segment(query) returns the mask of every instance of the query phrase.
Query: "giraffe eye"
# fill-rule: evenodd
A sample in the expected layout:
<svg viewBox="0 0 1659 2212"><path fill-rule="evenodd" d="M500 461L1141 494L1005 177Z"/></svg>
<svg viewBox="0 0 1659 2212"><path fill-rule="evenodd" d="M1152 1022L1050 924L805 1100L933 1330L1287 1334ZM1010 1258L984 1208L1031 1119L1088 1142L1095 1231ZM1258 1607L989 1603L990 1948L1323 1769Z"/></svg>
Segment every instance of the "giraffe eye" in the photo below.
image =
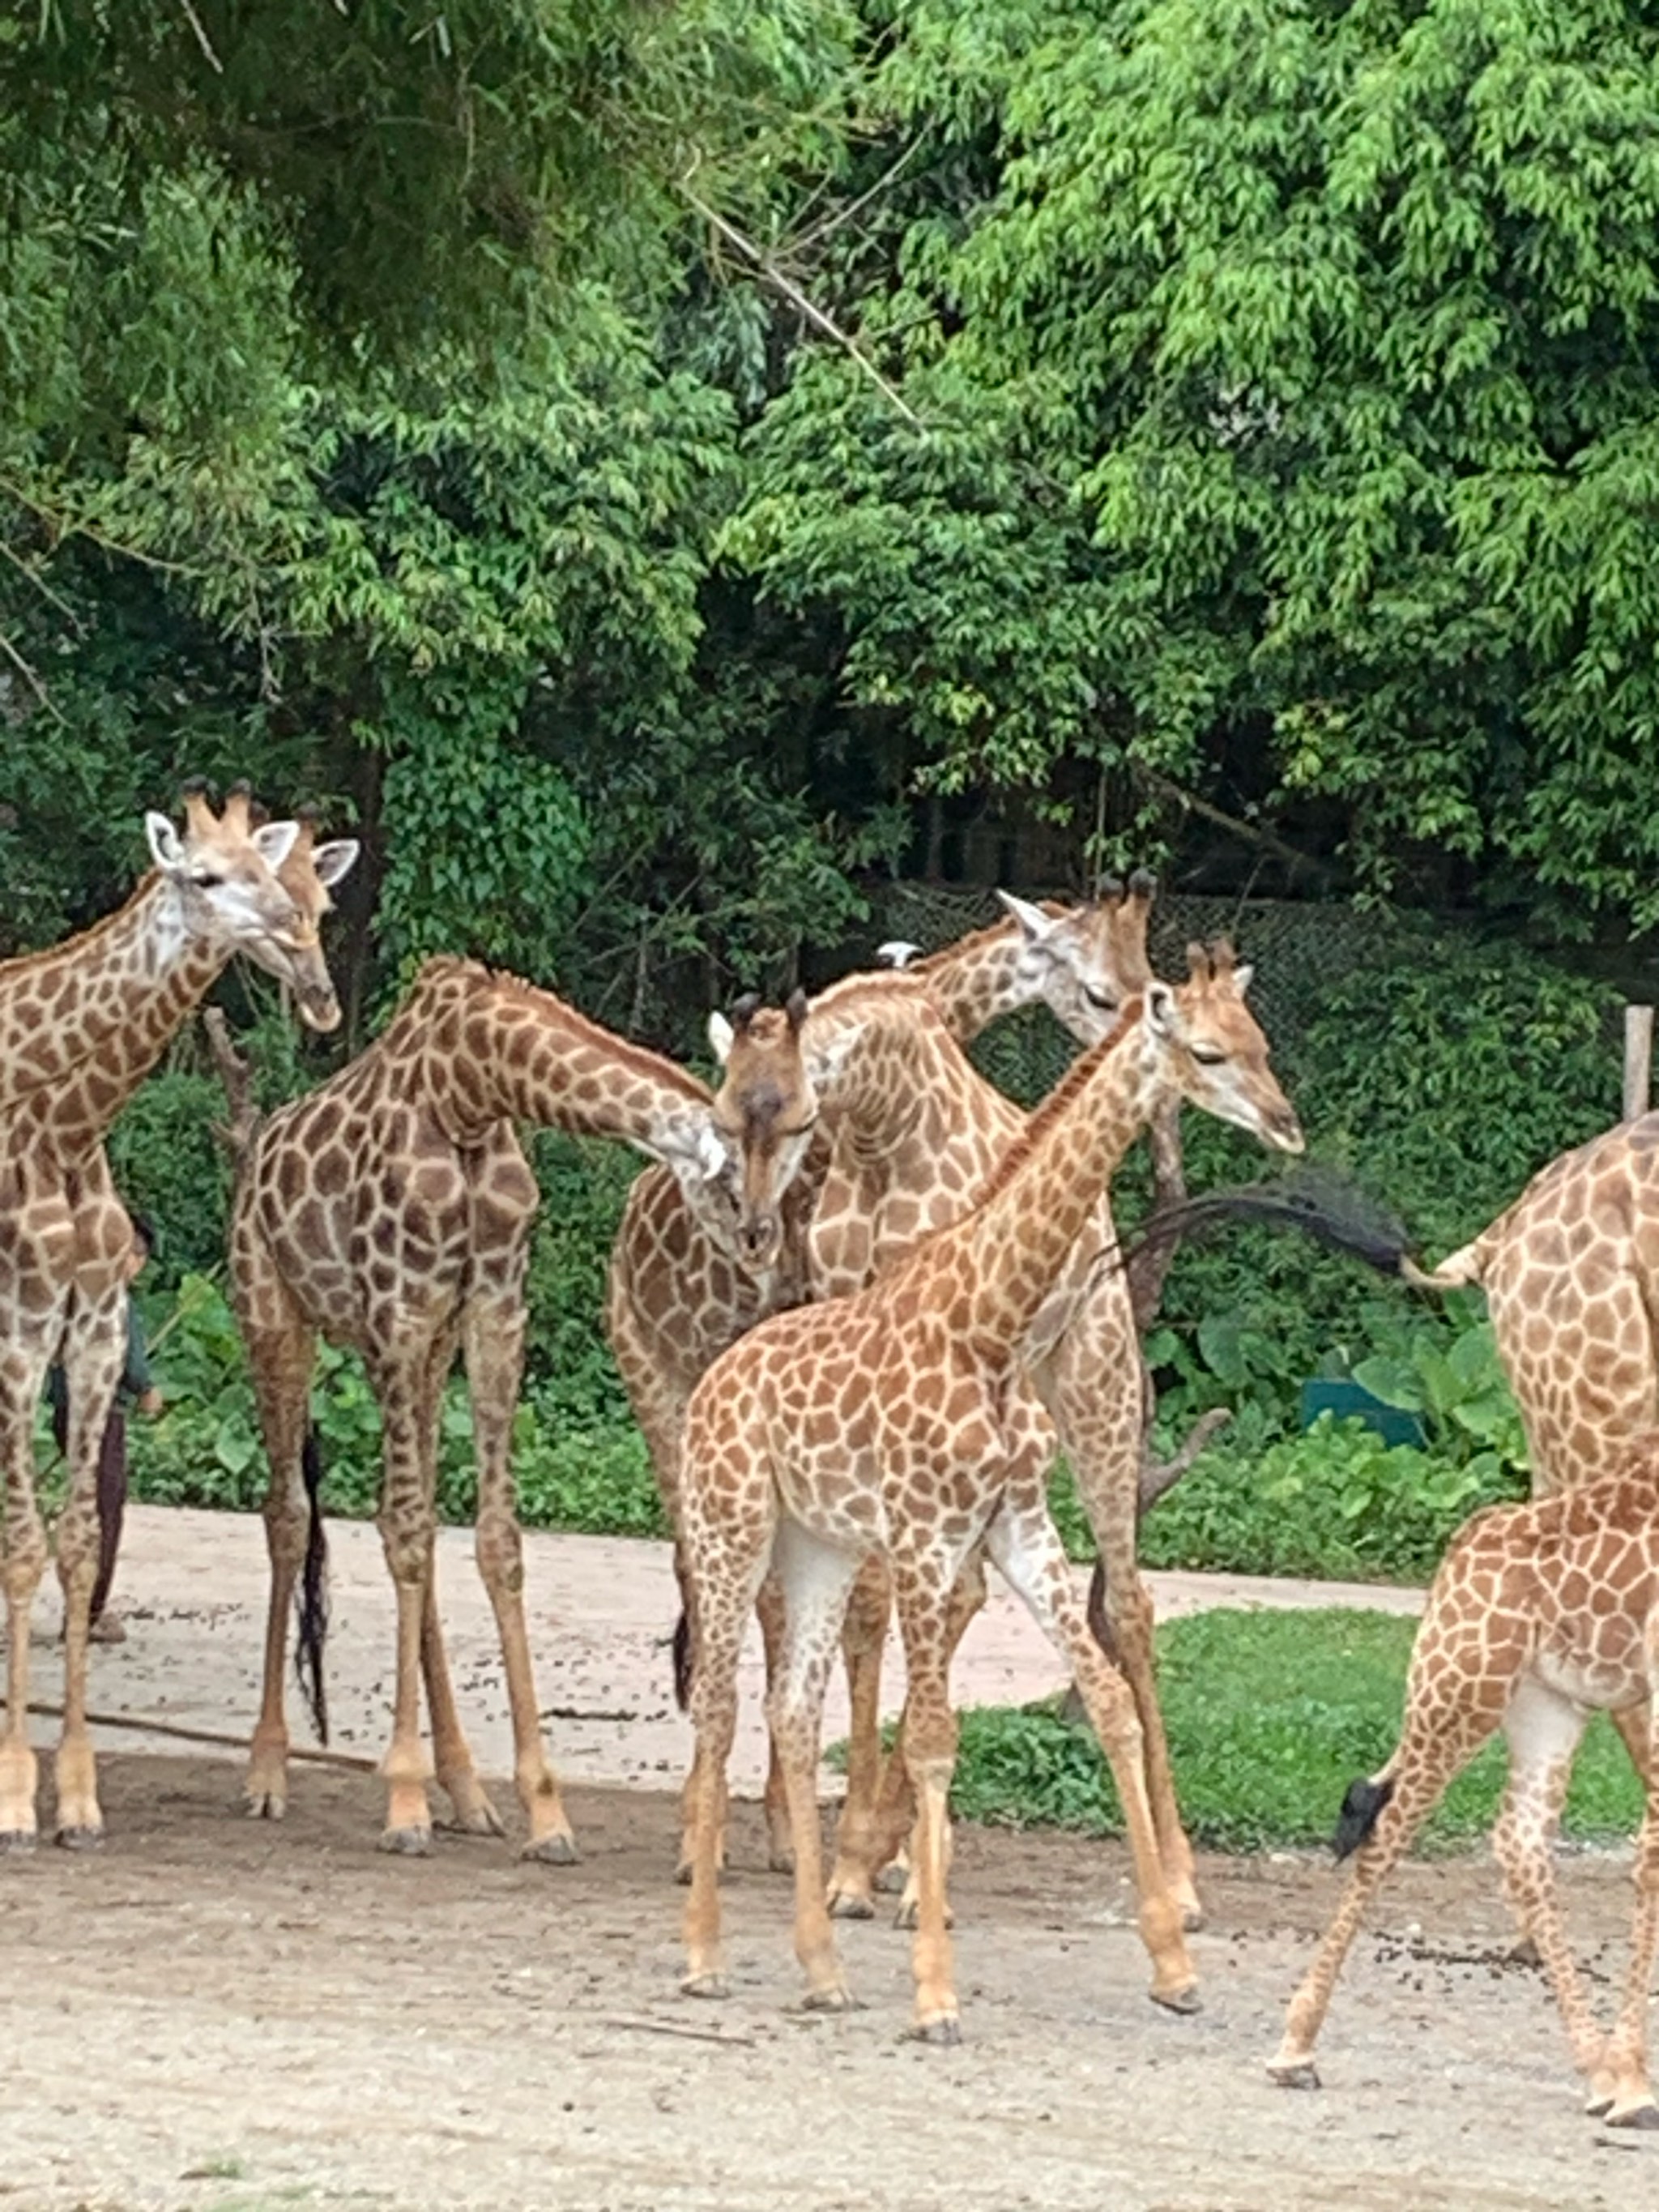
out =
<svg viewBox="0 0 1659 2212"><path fill-rule="evenodd" d="M195 874L194 880L198 887L206 890L210 890L221 887L226 880L222 875L210 871L204 871Z"/></svg>
<svg viewBox="0 0 1659 2212"><path fill-rule="evenodd" d="M1113 996L1085 983L1083 988L1085 996L1090 1005L1099 1011L1115 1011L1117 1002Z"/></svg>
<svg viewBox="0 0 1659 2212"><path fill-rule="evenodd" d="M1192 1056L1199 1064L1206 1066L1218 1066L1224 1063L1226 1058L1225 1053L1212 1046L1194 1044L1191 1048Z"/></svg>

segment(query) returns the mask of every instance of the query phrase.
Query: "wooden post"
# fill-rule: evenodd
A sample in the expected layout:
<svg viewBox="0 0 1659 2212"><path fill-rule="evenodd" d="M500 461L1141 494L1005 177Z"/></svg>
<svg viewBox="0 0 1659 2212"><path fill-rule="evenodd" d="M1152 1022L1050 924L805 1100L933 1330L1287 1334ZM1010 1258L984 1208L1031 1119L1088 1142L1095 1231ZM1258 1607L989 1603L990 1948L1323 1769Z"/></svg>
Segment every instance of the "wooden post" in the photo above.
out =
<svg viewBox="0 0 1659 2212"><path fill-rule="evenodd" d="M1650 1076L1656 1009L1650 1005L1626 1004L1625 1010L1625 1040L1623 1090L1623 1115L1627 1121L1650 1110Z"/></svg>

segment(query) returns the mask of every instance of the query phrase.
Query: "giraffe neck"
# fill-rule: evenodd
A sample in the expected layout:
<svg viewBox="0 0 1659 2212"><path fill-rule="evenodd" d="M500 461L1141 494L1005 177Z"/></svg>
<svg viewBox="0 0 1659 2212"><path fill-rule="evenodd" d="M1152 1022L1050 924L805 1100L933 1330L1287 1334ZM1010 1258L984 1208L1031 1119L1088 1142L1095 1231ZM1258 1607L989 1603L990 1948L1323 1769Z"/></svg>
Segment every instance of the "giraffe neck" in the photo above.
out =
<svg viewBox="0 0 1659 2212"><path fill-rule="evenodd" d="M981 1204L959 1224L941 1232L918 1255L918 1264L965 1273L965 1331L985 1356L1011 1353L1023 1340L1110 1182L1117 1166L1167 1088L1166 1060L1141 1020L1142 1000L1132 999L1114 1032L1077 1060L1000 1164Z"/></svg>
<svg viewBox="0 0 1659 2212"><path fill-rule="evenodd" d="M189 930L176 890L157 877L109 924L88 933L82 942L98 948L94 973L76 973L78 987L66 984L62 1000L40 999L33 977L25 995L57 1030L45 1062L56 1074L34 1074L7 1112L7 1145L22 1145L70 1165L100 1145L124 1107L225 966L230 946ZM71 1026L56 1008L75 999L80 1017ZM43 1063L31 1054L21 1063L33 1073ZM14 1010L7 996L7 1020Z"/></svg>
<svg viewBox="0 0 1659 2212"><path fill-rule="evenodd" d="M57 1085L93 1055L104 1055L133 1022L144 1020L145 1001L182 984L200 996L222 966L227 952L189 932L177 891L161 875L151 872L119 910L61 945L0 963L0 1109L21 1103L46 1086Z"/></svg>
<svg viewBox="0 0 1659 2212"><path fill-rule="evenodd" d="M912 1135L929 1109L951 1130L976 1123L991 1101L997 1116L1012 1109L965 1057L931 988L919 985L909 970L899 978L851 978L846 989L832 988L814 1002L808 1019L808 1053L821 1105L862 1150L884 1154Z"/></svg>
<svg viewBox="0 0 1659 2212"><path fill-rule="evenodd" d="M712 1134L709 1092L702 1084L668 1060L612 1035L547 991L466 963L430 962L394 1028L422 1037L432 1090L449 1108L448 1118L460 1138L506 1119L627 1140L677 1168L704 1159ZM395 1049L397 1040L389 1030L385 1042Z"/></svg>
<svg viewBox="0 0 1659 2212"><path fill-rule="evenodd" d="M902 972L921 980L957 1042L968 1044L994 1020L1030 1003L1041 994L1018 925L1010 918L978 932L912 963Z"/></svg>

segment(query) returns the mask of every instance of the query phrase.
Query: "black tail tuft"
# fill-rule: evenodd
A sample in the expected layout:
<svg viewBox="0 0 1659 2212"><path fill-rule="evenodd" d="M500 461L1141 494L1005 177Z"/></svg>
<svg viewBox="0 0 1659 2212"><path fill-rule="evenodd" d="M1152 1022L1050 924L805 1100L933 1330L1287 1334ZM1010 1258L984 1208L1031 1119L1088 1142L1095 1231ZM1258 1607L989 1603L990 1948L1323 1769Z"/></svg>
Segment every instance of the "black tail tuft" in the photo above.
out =
<svg viewBox="0 0 1659 2212"><path fill-rule="evenodd" d="M320 1504L322 1466L319 1433L313 1423L308 1428L302 1451L302 1472L310 1509L306 1552L298 1602L296 1671L310 1709L318 1741L325 1746L328 1741L328 1723L324 1664L324 1648L328 1627L327 1547Z"/></svg>
<svg viewBox="0 0 1659 2212"><path fill-rule="evenodd" d="M1332 1850L1339 1861L1349 1856L1370 1838L1380 1814L1394 1796L1395 1784L1391 1776L1376 1783L1364 1777L1353 1780L1346 1793L1332 1842Z"/></svg>
<svg viewBox="0 0 1659 2212"><path fill-rule="evenodd" d="M689 1708L694 1662L693 1639L689 1613L683 1609L676 1622L672 1641L675 1695L678 1706L683 1711Z"/></svg>
<svg viewBox="0 0 1659 2212"><path fill-rule="evenodd" d="M1126 1259L1145 1247L1173 1241L1226 1218L1240 1218L1274 1228L1291 1227L1386 1274L1398 1275L1411 1243L1402 1223L1378 1200L1331 1170L1316 1167L1268 1182L1206 1193L1156 1211L1126 1248Z"/></svg>

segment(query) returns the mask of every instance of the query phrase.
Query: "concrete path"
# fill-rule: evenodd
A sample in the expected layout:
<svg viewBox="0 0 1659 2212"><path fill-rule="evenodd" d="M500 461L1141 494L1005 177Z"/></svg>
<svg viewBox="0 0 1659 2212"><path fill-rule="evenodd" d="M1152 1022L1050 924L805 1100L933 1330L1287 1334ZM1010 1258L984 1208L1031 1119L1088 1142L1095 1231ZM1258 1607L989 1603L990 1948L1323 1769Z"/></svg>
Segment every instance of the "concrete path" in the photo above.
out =
<svg viewBox="0 0 1659 2212"><path fill-rule="evenodd" d="M667 1639L678 1607L668 1547L658 1541L533 1533L526 1536L526 1584L539 1690L555 1764L571 1781L661 1789L676 1782L690 1753L690 1727L673 1705ZM155 1716L246 1738L258 1712L266 1575L263 1522L257 1516L137 1505L129 1510L114 1599L130 1629L125 1644L94 1648L92 1705L95 1711ZM395 1609L377 1531L368 1522L330 1522L331 1618L327 1675L334 1746L379 1757L389 1727ZM439 1536L439 1588L462 1716L484 1773L511 1772L511 1735L493 1615L473 1564L470 1532L445 1528ZM969 1631L958 1657L954 1685L961 1705L1024 1703L1061 1686L1065 1672L1021 1605L994 1576L989 1601ZM1218 1607L1358 1607L1410 1614L1421 1610L1422 1592L1387 1587L1154 1572L1148 1577L1161 1619ZM757 1790L765 1766L758 1637L752 1632L744 1661L743 1710L732 1773L741 1794ZM61 1692L57 1588L49 1583L38 1606L33 1698L55 1702ZM178 1751L176 1741L105 1730L103 1747ZM902 1662L895 1640L887 1672L887 1709L896 1713L904 1693ZM845 1733L846 1705L837 1682L826 1717L827 1741ZM297 1692L289 1698L295 1741L307 1740ZM35 1722L35 1741L46 1742L52 1723Z"/></svg>

